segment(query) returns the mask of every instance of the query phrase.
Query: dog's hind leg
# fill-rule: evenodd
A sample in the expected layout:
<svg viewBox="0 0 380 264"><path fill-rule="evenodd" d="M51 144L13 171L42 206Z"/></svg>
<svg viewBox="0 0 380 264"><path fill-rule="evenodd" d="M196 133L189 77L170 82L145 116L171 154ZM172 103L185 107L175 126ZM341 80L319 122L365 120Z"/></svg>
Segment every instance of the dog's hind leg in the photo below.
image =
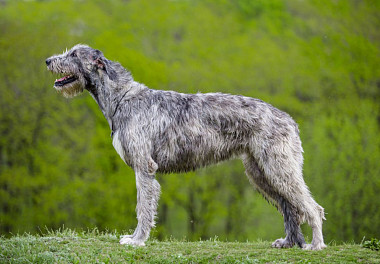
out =
<svg viewBox="0 0 380 264"><path fill-rule="evenodd" d="M326 247L324 243L322 231L322 224L324 217L324 209L313 199L311 194L302 177L302 170L296 171L288 171L281 169L275 174L269 174L271 175L275 175L276 179L270 178L267 173L264 174L268 177L268 181L276 190L276 191L294 207L300 219L298 220L301 224L306 221L312 229L313 237L311 245L304 245L303 249L320 250ZM278 168L286 168L285 164L280 164Z"/></svg>
<svg viewBox="0 0 380 264"><path fill-rule="evenodd" d="M284 218L284 222L286 237L285 239L277 239L272 245L273 247L282 248L288 248L292 247L296 244L302 248L305 246L305 242L304 237L301 230L300 225L297 209L278 193L276 191L268 182L263 172L259 167L257 163L254 158L247 155L243 158L243 162L246 169L246 173L249 180L252 185L271 203L281 212Z"/></svg>
<svg viewBox="0 0 380 264"><path fill-rule="evenodd" d="M255 157L259 168L261 169L268 185L281 197L289 204L288 208L294 208L291 210L297 217L297 221L300 225L306 221L311 227L313 231L312 245L305 245L302 247L306 249L319 250L326 247L323 240L322 227L322 222L324 218L324 210L312 197L310 192L304 181L302 174L302 165L303 161L302 154L302 148L299 140L290 144L292 140L275 141L275 144L270 145L263 151L258 151ZM278 203L281 207L282 200Z"/></svg>

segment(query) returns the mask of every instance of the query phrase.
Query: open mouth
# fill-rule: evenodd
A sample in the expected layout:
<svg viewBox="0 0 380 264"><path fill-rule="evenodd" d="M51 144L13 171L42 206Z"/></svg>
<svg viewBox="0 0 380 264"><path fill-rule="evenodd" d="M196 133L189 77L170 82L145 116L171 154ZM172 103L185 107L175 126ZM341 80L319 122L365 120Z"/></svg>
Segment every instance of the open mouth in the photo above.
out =
<svg viewBox="0 0 380 264"><path fill-rule="evenodd" d="M67 75L69 76L65 76L59 79L56 79L54 85L56 87L61 87L73 82L75 82L78 78L76 76L72 75Z"/></svg>

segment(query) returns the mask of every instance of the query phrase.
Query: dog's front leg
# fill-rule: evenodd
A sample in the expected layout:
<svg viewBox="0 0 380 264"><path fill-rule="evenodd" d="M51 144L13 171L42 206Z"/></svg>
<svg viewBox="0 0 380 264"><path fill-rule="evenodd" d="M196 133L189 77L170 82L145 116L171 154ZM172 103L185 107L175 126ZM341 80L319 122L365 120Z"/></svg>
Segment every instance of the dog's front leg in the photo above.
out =
<svg viewBox="0 0 380 264"><path fill-rule="evenodd" d="M123 236L120 241L120 244L129 244L139 246L143 246L146 244L144 242L148 239L150 232L151 228L155 226L155 217L157 213L157 206L159 198L160 192L160 185L154 177L150 170L135 170L136 177L137 197L137 205L136 209L138 224L135 230L133 235L129 236Z"/></svg>

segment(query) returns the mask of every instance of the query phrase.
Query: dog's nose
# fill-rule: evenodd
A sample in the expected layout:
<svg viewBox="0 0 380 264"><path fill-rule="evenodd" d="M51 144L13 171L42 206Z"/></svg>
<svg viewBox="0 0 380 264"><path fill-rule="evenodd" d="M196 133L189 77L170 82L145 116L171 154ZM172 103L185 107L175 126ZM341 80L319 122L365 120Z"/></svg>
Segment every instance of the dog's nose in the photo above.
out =
<svg viewBox="0 0 380 264"><path fill-rule="evenodd" d="M45 61L47 66L49 66L51 62L51 59L46 59L46 61Z"/></svg>

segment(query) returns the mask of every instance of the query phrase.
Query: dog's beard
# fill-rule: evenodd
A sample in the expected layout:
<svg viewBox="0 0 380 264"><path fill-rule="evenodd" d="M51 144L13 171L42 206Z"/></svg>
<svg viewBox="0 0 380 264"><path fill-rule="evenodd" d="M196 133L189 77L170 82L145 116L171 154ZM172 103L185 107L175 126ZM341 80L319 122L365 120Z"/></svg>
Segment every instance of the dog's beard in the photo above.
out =
<svg viewBox="0 0 380 264"><path fill-rule="evenodd" d="M71 98L76 96L82 93L84 89L79 80L76 80L76 81L69 83L63 86L55 86L55 89L65 97L67 98Z"/></svg>

